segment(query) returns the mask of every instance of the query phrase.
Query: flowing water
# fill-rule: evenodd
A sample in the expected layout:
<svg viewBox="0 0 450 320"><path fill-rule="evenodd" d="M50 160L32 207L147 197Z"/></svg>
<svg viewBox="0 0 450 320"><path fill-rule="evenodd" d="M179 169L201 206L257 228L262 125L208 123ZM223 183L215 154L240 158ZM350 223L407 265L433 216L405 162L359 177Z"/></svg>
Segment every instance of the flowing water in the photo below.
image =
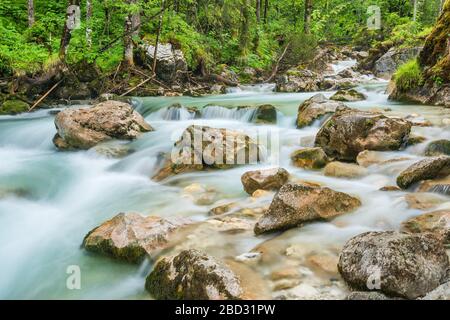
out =
<svg viewBox="0 0 450 320"><path fill-rule="evenodd" d="M382 192L377 189L386 185L394 185L397 173L420 157L426 143L412 146L403 151L387 153L391 157L406 157L410 159L382 166L372 165L367 176L354 180L326 177L319 171L309 171L291 166L289 154L302 146L309 146L319 128L318 124L299 130L294 127L298 104L316 93L274 93L271 85L259 85L234 89L228 93L197 98L185 97L158 97L135 99L135 107L156 130L146 134L126 146L135 151L121 159L109 158L94 150L71 152L58 152L51 142L55 133L53 113L45 109L26 115L0 116L0 299L98 298L103 299L152 298L144 291L144 280L151 267L147 264L135 266L85 252L80 246L86 233L96 226L120 212L139 212L145 215L176 216L189 216L197 220L207 219L207 213L214 205L196 205L190 198L181 196L183 188L195 182L216 190L220 199L244 200L248 198L242 188L240 177L244 172L274 165L270 163L242 166L235 169L193 173L177 176L164 183L156 183L150 179L159 152L169 150L184 128L194 123L217 127L243 130L250 134L264 129L276 134L280 139L279 165L287 169L295 178L322 183L334 189L358 196L364 204L356 212L342 216L330 222L311 223L301 228L290 230L278 238L294 253L313 245L315 249L339 247L351 236L365 231L397 228L402 221L421 212L407 207L403 192ZM450 139L449 119L450 110L437 107L400 104L388 101L385 93L386 83L374 82L358 87L369 97L365 101L348 104L352 107L367 110L373 109L382 110L389 116L413 116L430 120L434 127L414 127L413 133L425 136L428 141L436 139ZM275 235L259 237L246 235L230 235L225 244L214 253L221 257L242 254ZM278 123L273 125L258 125L251 123L253 111L238 106L253 106L272 103L278 109ZM74 265L81 267L81 290L68 290L66 284L67 268ZM449 199L445 197L440 207L450 207ZM190 107L197 107L201 112L196 117ZM182 104L182 108L167 108L174 103ZM334 92L325 92L326 97Z"/></svg>

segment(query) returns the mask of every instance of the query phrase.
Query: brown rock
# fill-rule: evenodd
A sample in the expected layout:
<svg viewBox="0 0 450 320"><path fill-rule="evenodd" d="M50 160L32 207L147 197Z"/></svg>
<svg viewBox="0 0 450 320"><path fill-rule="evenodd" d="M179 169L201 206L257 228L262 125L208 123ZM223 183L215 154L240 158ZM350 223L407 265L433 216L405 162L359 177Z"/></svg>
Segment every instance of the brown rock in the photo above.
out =
<svg viewBox="0 0 450 320"><path fill-rule="evenodd" d="M318 147L312 148L306 148L298 150L291 154L291 159L294 165L298 167L310 169L321 169L330 161L325 153L322 148Z"/></svg>
<svg viewBox="0 0 450 320"><path fill-rule="evenodd" d="M397 178L397 184L400 188L405 189L417 182L424 180L437 178L446 176L450 174L450 156L439 156L425 159L415 163L400 173L400 174Z"/></svg>
<svg viewBox="0 0 450 320"><path fill-rule="evenodd" d="M402 231L412 233L420 233L429 232L434 234L437 238L442 239L443 243L450 244L450 210L440 210L423 214L412 218L402 223Z"/></svg>
<svg viewBox="0 0 450 320"><path fill-rule="evenodd" d="M341 102L332 101L328 99L322 94L318 94L305 101L300 105L298 109L297 124L297 128L301 128L312 124L316 120L320 119L326 115L329 115L334 113L338 107L345 107L345 105Z"/></svg>
<svg viewBox="0 0 450 320"><path fill-rule="evenodd" d="M247 172L241 176L241 181L246 192L251 195L257 190L278 190L284 184L288 181L289 177L289 173L285 169L281 168L272 168L263 170L251 171Z"/></svg>
<svg viewBox="0 0 450 320"><path fill-rule="evenodd" d="M325 176L330 176L342 178L358 178L367 175L368 173L367 169L361 166L355 164L339 162L340 161L329 162L325 167L324 172Z"/></svg>

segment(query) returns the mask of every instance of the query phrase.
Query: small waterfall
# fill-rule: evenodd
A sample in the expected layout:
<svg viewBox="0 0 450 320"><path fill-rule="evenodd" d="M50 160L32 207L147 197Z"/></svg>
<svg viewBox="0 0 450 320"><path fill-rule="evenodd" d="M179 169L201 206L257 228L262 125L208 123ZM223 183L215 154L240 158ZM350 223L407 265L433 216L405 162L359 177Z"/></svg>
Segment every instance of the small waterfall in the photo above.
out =
<svg viewBox="0 0 450 320"><path fill-rule="evenodd" d="M251 107L243 107L229 108L221 106L217 106L209 105L211 106L206 106L202 109L201 114L202 119L223 119L238 120L246 122L250 122L253 118L257 108Z"/></svg>
<svg viewBox="0 0 450 320"><path fill-rule="evenodd" d="M277 86L273 83L261 83L263 84L245 85L241 85L237 87L229 87L226 89L226 93L229 94L241 94L262 93L271 93L275 91L275 86Z"/></svg>
<svg viewBox="0 0 450 320"><path fill-rule="evenodd" d="M178 121L192 120L197 117L198 112L194 109L189 109L184 107L180 105L174 105L167 107L163 108L157 111L149 117L153 120Z"/></svg>
<svg viewBox="0 0 450 320"><path fill-rule="evenodd" d="M331 64L331 66L333 70L333 74L336 75L341 72L347 69L351 68L356 65L357 61L353 59L349 60L347 60L339 61L334 64Z"/></svg>

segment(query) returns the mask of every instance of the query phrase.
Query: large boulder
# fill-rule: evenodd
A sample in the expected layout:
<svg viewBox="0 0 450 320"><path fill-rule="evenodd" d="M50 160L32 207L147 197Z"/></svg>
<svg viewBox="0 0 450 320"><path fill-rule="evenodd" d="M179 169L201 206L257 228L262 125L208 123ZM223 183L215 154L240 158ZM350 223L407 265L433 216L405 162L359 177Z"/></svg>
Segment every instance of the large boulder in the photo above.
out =
<svg viewBox="0 0 450 320"><path fill-rule="evenodd" d="M158 46L156 56L157 61L156 74L158 78L162 80L170 83L174 81L178 78L185 76L185 72L187 71L187 63L181 50L177 49L170 43L159 43ZM152 66L153 64L155 48L153 45L144 44L141 48L143 52L139 57L145 65L146 64Z"/></svg>
<svg viewBox="0 0 450 320"><path fill-rule="evenodd" d="M324 167L330 160L322 148L318 147L312 148L304 148L296 151L291 154L291 159L294 165L298 167L309 169L320 169Z"/></svg>
<svg viewBox="0 0 450 320"><path fill-rule="evenodd" d="M143 133L153 130L151 126L146 122L140 114L134 111L130 104L114 101L107 101L98 104L92 108L80 109L66 109L58 113L55 118L55 124L57 131L53 141L56 146L61 149L88 149L96 145L101 142L107 141L115 138L129 140L134 139Z"/></svg>
<svg viewBox="0 0 450 320"><path fill-rule="evenodd" d="M396 47L390 49L382 56L375 62L373 73L378 77L386 79L390 79L395 72L399 66L412 59L418 56L422 48L423 47L401 48L394 48Z"/></svg>
<svg viewBox="0 0 450 320"><path fill-rule="evenodd" d="M397 179L397 184L400 188L405 189L415 183L423 180L432 179L439 177L444 177L450 174L450 156L438 156L424 159L415 163L400 173Z"/></svg>
<svg viewBox="0 0 450 320"><path fill-rule="evenodd" d="M147 277L145 287L156 299L168 299L173 300L178 299L182 300L186 299L195 300L209 300L240 299L243 292L241 287L240 280L229 267L220 261L213 257L196 250L192 249L182 251L178 255L171 257L165 257L158 261L154 269Z"/></svg>
<svg viewBox="0 0 450 320"><path fill-rule="evenodd" d="M347 108L338 108L333 116L324 123L315 138L315 145L323 148L327 155L338 160L349 161L354 161L359 153L365 150L385 151L392 150L397 150L404 146L408 139L411 128L411 123L403 119L389 118L380 113L363 111Z"/></svg>
<svg viewBox="0 0 450 320"><path fill-rule="evenodd" d="M348 89L350 90L338 90L334 95L330 97L330 99L335 101L350 102L361 101L366 99L367 97L363 94L353 89Z"/></svg>
<svg viewBox="0 0 450 320"><path fill-rule="evenodd" d="M264 104L266 105L261 105L257 107L253 116L252 120L254 123L263 124L273 124L277 122L277 111L275 107L274 106L269 104Z"/></svg>
<svg viewBox="0 0 450 320"><path fill-rule="evenodd" d="M148 216L146 217L136 213L120 213L111 219L103 223L88 233L83 240L83 247L89 251L110 256L114 258L134 263L139 262L146 257L152 257L161 250L167 248L169 241L169 237L172 233L180 228L193 222L185 218L163 218L155 216Z"/></svg>
<svg viewBox="0 0 450 320"><path fill-rule="evenodd" d="M184 130L181 137L175 144L171 155L162 155L160 162L160 167L157 172L153 177L154 180L159 181L171 176L182 173L212 169L225 169L244 164L255 164L262 158L258 144L247 135L239 131L220 128L213 128L205 126L192 125Z"/></svg>
<svg viewBox="0 0 450 320"><path fill-rule="evenodd" d="M429 212L412 218L402 223L402 231L412 233L421 233L428 232L434 234L438 238L442 239L445 244L450 244L450 210L439 210L437 211Z"/></svg>
<svg viewBox="0 0 450 320"><path fill-rule="evenodd" d="M327 115L330 115L334 113L338 107L345 107L344 103L329 100L322 94L317 94L305 101L299 106L296 124L298 129L310 125L315 121L318 120Z"/></svg>
<svg viewBox="0 0 450 320"><path fill-rule="evenodd" d="M279 191L275 196L268 210L259 220L256 224L254 230L256 234L260 234L273 231L289 229L305 222L321 219L329 219L352 211L361 205L360 200L344 193L335 191L331 189L297 184L286 184L281 187Z"/></svg>
<svg viewBox="0 0 450 320"><path fill-rule="evenodd" d="M319 90L319 85L323 78L317 73L313 71L305 69L290 69L283 75L279 76L276 80L276 92L313 92Z"/></svg>
<svg viewBox="0 0 450 320"><path fill-rule="evenodd" d="M367 291L372 290L378 290L390 296L397 296L412 299L423 296L445 282L450 265L449 260L442 242L431 234L407 234L390 231L384 232L369 232L358 235L350 239L344 246L340 255L338 266L339 272L352 289Z"/></svg>
<svg viewBox="0 0 450 320"><path fill-rule="evenodd" d="M251 171L247 172L241 176L241 181L246 192L251 195L257 190L278 190L288 181L289 177L289 173L285 169L281 168L272 168L263 170Z"/></svg>

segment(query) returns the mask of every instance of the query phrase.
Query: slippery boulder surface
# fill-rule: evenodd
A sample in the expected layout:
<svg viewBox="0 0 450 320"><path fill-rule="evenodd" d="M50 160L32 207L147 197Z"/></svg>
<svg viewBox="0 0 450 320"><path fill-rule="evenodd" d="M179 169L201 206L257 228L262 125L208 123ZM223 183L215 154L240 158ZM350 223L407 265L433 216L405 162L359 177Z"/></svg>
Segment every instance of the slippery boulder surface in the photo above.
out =
<svg viewBox="0 0 450 320"><path fill-rule="evenodd" d="M170 234L176 230L191 223L191 220L183 218L163 218L155 216L150 216L146 217L136 213L120 213L111 219L103 223L88 233L83 241L83 246L86 250L110 256L122 260L135 263L140 261L147 256L150 257L167 246Z"/></svg>
<svg viewBox="0 0 450 320"><path fill-rule="evenodd" d="M353 89L348 89L350 90L341 90L337 91L334 95L330 97L330 100L346 102L352 102L365 100L367 97L363 94Z"/></svg>
<svg viewBox="0 0 450 320"><path fill-rule="evenodd" d="M273 124L277 122L277 111L276 109L273 105L267 104L263 105L261 105L257 107L256 108L254 116L253 114L252 122L260 124Z"/></svg>
<svg viewBox="0 0 450 320"><path fill-rule="evenodd" d="M210 169L225 169L244 164L253 164L258 162L262 158L258 144L247 135L239 131L220 128L213 128L205 126L192 125L185 129L180 139L176 142L171 155L162 155L159 168L152 179L156 181L160 181L164 179L177 174Z"/></svg>
<svg viewBox="0 0 450 320"><path fill-rule="evenodd" d="M429 212L412 218L402 223L402 231L412 233L421 233L428 232L433 234L447 244L450 244L450 210L439 210L437 211Z"/></svg>
<svg viewBox="0 0 450 320"><path fill-rule="evenodd" d="M445 176L450 174L450 156L439 156L422 160L415 163L400 173L397 179L397 184L400 188L405 189L415 183L423 180L432 179Z"/></svg>
<svg viewBox="0 0 450 320"><path fill-rule="evenodd" d="M177 299L206 300L211 300L240 299L243 291L240 284L240 279L225 264L213 257L196 250L192 249L182 251L177 256L163 258L158 261L153 270L147 277L145 287L156 299L168 299L173 300Z"/></svg>
<svg viewBox="0 0 450 320"><path fill-rule="evenodd" d="M53 141L56 146L61 149L88 149L102 142L114 139L120 139L131 140L137 138L140 134L153 130L151 126L145 122L144 118L132 108L130 104L116 101L107 101L98 104L92 108L80 109L66 109L58 113L55 118L55 124L57 131Z"/></svg>
<svg viewBox="0 0 450 320"><path fill-rule="evenodd" d="M241 181L246 192L251 195L258 189L263 190L278 190L288 181L289 177L289 173L285 169L281 168L272 168L270 169L251 171L247 172L241 176Z"/></svg>
<svg viewBox="0 0 450 320"><path fill-rule="evenodd" d="M349 286L355 289L364 291L377 290L389 296L397 296L412 299L423 296L445 282L449 266L449 260L442 242L431 234L407 234L390 231L384 232L369 232L358 235L350 239L344 246L340 255L338 267L340 273Z"/></svg>
<svg viewBox="0 0 450 320"><path fill-rule="evenodd" d="M344 193L335 191L331 189L297 184L285 184L280 189L273 199L269 208L258 221L255 226L254 230L256 234L260 234L273 231L289 229L305 222L321 219L329 219L352 211L361 205L360 200Z"/></svg>
<svg viewBox="0 0 450 320"><path fill-rule="evenodd" d="M426 148L424 154L427 156L433 156L446 155L450 156L450 140L440 139L442 140L436 140L429 143Z"/></svg>
<svg viewBox="0 0 450 320"><path fill-rule="evenodd" d="M184 76L187 69L187 63L181 50L177 49L170 43L159 43L156 55L157 65L156 73L158 78L162 80L170 83ZM153 66L155 46L146 44L142 46L143 51L139 58L146 64Z"/></svg>
<svg viewBox="0 0 450 320"><path fill-rule="evenodd" d="M330 160L325 153L322 148L318 147L312 148L306 148L298 150L291 154L291 159L294 165L298 167L310 169L320 169L324 167Z"/></svg>
<svg viewBox="0 0 450 320"><path fill-rule="evenodd" d="M333 116L324 123L315 138L315 145L323 148L327 155L337 160L350 161L354 161L360 152L367 150L384 151L400 149L407 142L411 128L411 123L402 119L389 118L380 113L369 112L346 108L338 108Z"/></svg>
<svg viewBox="0 0 450 320"><path fill-rule="evenodd" d="M317 94L312 97L301 104L298 109L297 121L296 122L297 128L301 128L310 125L315 121L323 117L334 113L338 107L345 107L344 103L329 100L322 94Z"/></svg>

